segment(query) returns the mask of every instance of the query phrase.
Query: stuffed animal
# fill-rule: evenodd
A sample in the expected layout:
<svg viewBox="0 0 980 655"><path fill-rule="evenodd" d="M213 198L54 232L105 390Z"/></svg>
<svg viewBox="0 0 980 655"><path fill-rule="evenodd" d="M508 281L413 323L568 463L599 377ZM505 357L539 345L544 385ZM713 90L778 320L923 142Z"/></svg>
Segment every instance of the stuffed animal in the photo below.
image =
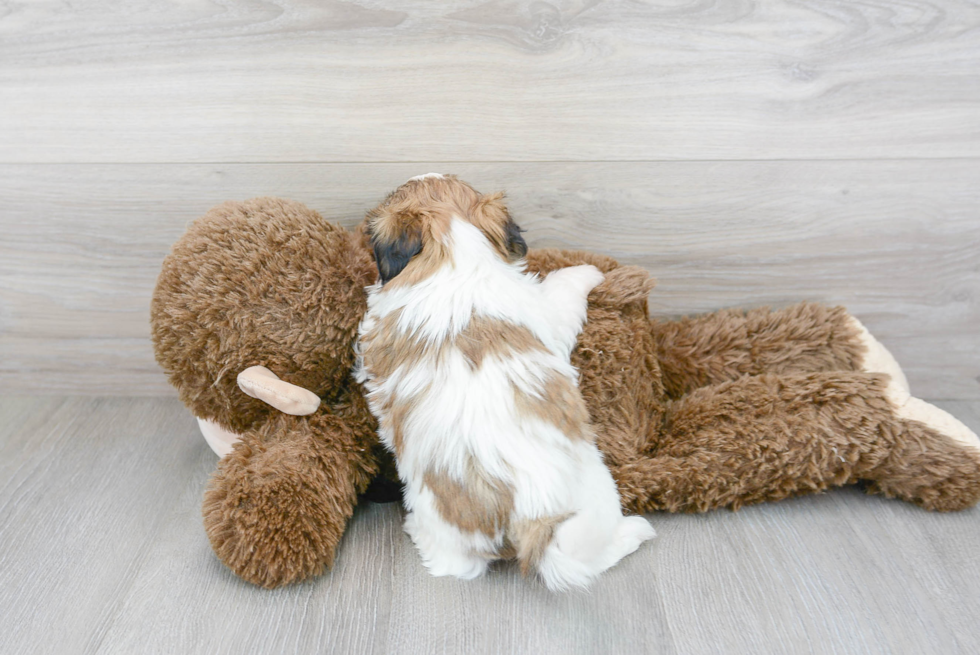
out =
<svg viewBox="0 0 980 655"><path fill-rule="evenodd" d="M628 512L700 511L779 499L851 483L865 482L869 490L939 511L964 509L980 500L980 441L967 427L943 411L911 396L897 363L857 320L841 309L806 303L779 310L730 310L674 322L649 317L646 300L654 284L645 271L594 253L531 249L527 269L542 274L577 264L594 264L606 278L590 295L588 319L572 357L602 452ZM216 556L243 579L268 588L299 581L329 568L353 507L372 481L398 485L391 459L379 445L376 424L351 373L357 326L366 309L366 288L379 276L363 230L346 231L297 202L267 198L219 205L194 223L167 256L152 300L151 321L156 357L221 459L205 493L202 514ZM505 211L499 195L480 197Z"/></svg>

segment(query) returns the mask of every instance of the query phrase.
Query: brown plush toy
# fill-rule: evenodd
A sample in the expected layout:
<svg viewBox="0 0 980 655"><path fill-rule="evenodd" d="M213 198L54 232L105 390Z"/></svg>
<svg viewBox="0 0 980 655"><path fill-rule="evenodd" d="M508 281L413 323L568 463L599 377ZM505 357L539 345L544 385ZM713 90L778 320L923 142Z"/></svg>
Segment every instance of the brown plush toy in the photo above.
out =
<svg viewBox="0 0 980 655"><path fill-rule="evenodd" d="M590 253L532 249L527 268L543 275L562 267L591 262L607 275L590 296L588 319L573 357L604 458L619 486L624 507L631 512L696 511L738 506L864 481L871 490L941 511L967 508L980 500L980 439L946 412L909 396L904 376L887 351L844 309L803 304L780 310L725 311L682 321L656 321L648 317L647 298L654 285L645 271ZM165 260L152 303L152 332L157 358L214 449L223 456L205 494L203 513L207 532L217 556L241 578L269 588L308 578L328 567L358 498L376 476L396 480L392 463L377 441L375 422L351 374L357 326L367 306L365 288L378 276L366 237L331 224L299 203L269 198L220 205L194 223Z"/></svg>

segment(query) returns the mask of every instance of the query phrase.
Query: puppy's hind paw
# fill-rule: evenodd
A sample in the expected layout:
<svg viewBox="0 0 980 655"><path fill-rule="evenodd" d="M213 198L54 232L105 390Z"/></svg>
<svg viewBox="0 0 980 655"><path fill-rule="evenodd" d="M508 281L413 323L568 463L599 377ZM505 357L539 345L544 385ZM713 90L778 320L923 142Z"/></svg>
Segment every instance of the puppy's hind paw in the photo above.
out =
<svg viewBox="0 0 980 655"><path fill-rule="evenodd" d="M470 580L480 576L487 570L489 562L484 558L461 556L437 557L424 562L429 573L435 577L442 577L449 576L464 580Z"/></svg>
<svg viewBox="0 0 980 655"><path fill-rule="evenodd" d="M596 267L592 265L579 265L559 270L569 285L579 289L585 295L586 295L605 280L605 275Z"/></svg>
<svg viewBox="0 0 980 655"><path fill-rule="evenodd" d="M632 553L645 541L652 539L656 536L656 532L644 516L632 516L624 518L617 531L616 539L621 545L626 554Z"/></svg>

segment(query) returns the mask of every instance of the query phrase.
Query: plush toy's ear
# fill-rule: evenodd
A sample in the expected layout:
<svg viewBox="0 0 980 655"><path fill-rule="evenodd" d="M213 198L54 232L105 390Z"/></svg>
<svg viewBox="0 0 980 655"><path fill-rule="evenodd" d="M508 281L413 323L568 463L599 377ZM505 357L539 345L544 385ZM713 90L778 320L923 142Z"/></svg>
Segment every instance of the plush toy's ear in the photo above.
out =
<svg viewBox="0 0 980 655"><path fill-rule="evenodd" d="M407 230L390 239L382 237L376 234L372 234L372 244L382 283L386 283L396 276L407 266L411 259L422 250L422 241L421 236L417 230Z"/></svg>

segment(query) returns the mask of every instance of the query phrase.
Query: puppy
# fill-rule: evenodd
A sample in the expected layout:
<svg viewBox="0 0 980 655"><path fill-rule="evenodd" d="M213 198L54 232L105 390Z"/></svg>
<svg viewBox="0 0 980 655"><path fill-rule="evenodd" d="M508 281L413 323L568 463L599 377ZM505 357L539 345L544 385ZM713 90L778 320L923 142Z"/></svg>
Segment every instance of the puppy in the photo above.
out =
<svg viewBox="0 0 980 655"><path fill-rule="evenodd" d="M357 379L365 385L371 407L379 421L381 441L395 454L408 512L405 526L432 575L471 579L483 573L493 559L516 558L525 574L534 569L553 592L587 584L655 534L644 517L623 517L617 489L598 449L570 356L586 317L587 295L604 277L594 266L576 266L551 273L542 281L524 272L526 244L501 201L502 194L484 196L454 177L431 174L408 180L368 215L367 223L381 277L369 290L368 311L359 328Z"/></svg>

